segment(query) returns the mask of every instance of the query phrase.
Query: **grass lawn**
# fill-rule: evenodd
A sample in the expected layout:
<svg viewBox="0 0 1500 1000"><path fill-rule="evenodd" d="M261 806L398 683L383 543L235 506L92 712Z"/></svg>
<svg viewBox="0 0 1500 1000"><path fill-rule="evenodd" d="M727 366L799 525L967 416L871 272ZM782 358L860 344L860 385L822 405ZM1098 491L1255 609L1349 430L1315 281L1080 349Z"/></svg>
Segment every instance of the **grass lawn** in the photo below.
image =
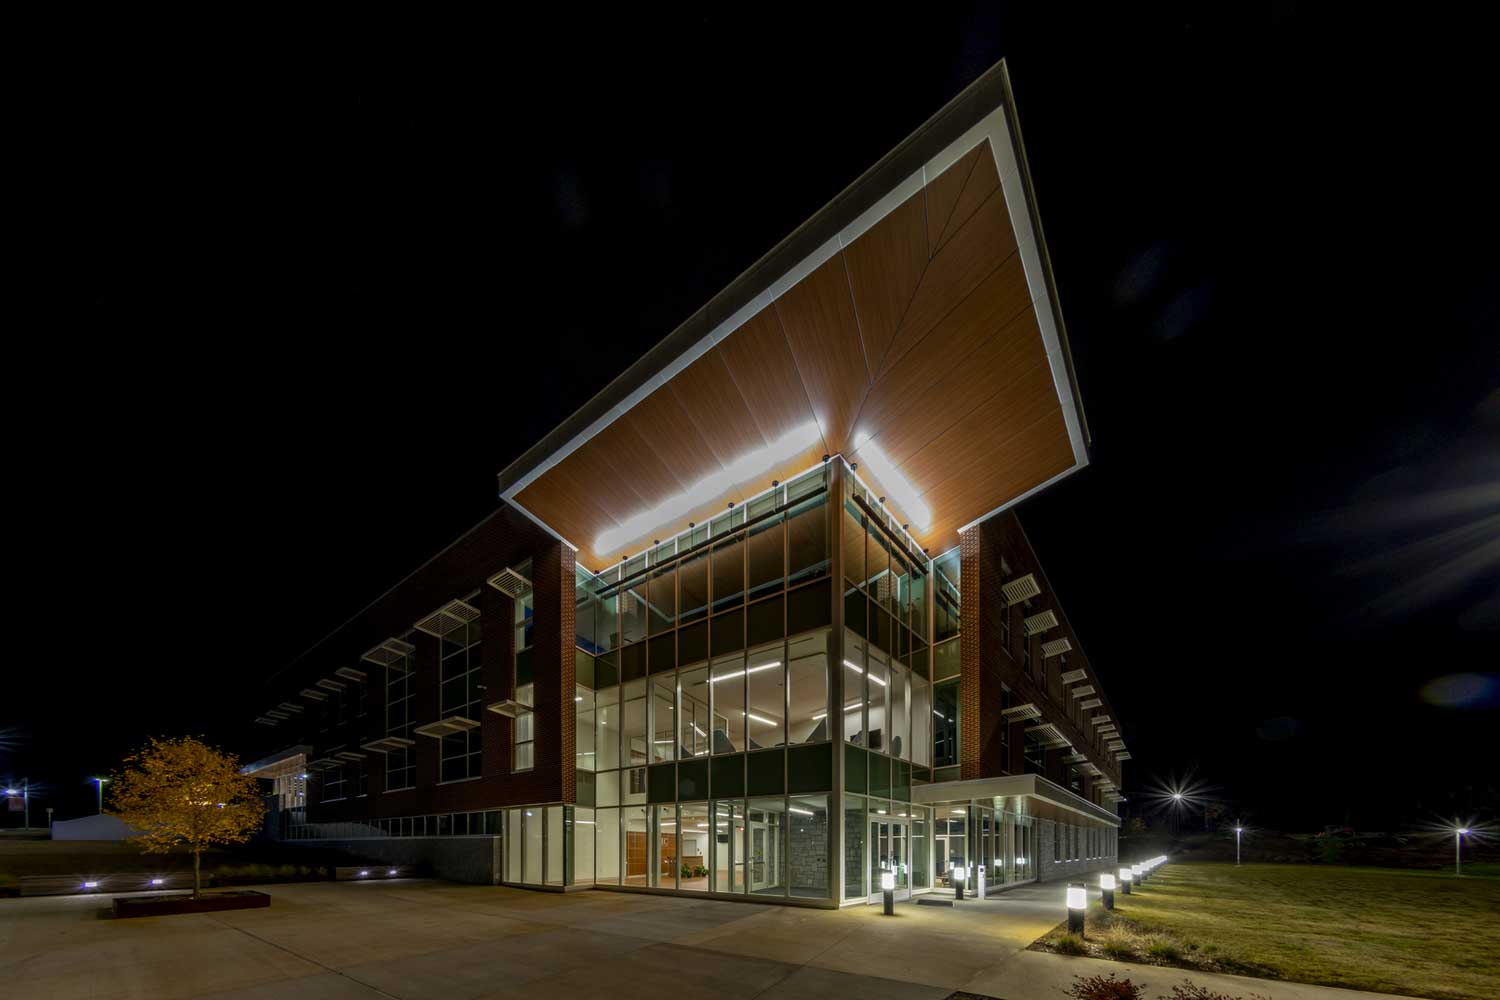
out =
<svg viewBox="0 0 1500 1000"><path fill-rule="evenodd" d="M1092 955L1375 991L1459 1000L1500 998L1500 879L1408 870L1307 865L1194 863L1168 864L1129 897L1117 892L1113 918L1097 904L1090 907L1084 945ZM1055 930L1038 944L1046 950L1067 950L1057 947L1062 930Z"/></svg>

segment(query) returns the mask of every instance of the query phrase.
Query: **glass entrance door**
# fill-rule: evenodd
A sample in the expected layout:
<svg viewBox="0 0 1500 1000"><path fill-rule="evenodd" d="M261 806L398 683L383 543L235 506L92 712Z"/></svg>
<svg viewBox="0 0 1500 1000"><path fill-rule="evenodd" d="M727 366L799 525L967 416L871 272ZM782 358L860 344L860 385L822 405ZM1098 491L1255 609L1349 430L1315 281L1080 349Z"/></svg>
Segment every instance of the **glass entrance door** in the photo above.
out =
<svg viewBox="0 0 1500 1000"><path fill-rule="evenodd" d="M888 870L895 873L895 900L900 901L909 899L911 894L911 881L910 830L909 821L904 818L881 817L870 821L870 853L871 863L870 882L871 888L870 903L877 904L883 902L883 891L881 887L881 873Z"/></svg>

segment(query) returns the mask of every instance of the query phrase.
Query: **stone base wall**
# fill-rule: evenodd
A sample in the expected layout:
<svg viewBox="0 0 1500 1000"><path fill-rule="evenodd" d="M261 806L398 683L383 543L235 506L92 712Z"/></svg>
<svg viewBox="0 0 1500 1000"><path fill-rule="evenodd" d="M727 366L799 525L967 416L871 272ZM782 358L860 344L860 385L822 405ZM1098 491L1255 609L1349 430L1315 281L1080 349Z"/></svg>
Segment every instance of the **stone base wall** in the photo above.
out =
<svg viewBox="0 0 1500 1000"><path fill-rule="evenodd" d="M394 865L411 865L424 867L437 877L457 882L476 884L499 884L501 873L500 837L413 837L409 838L364 839L350 841L317 841L312 844L320 850L334 849L365 861Z"/></svg>
<svg viewBox="0 0 1500 1000"><path fill-rule="evenodd" d="M1054 854L1054 841L1057 823L1043 818L1038 818L1035 825L1036 849L1036 872L1039 881L1054 881L1078 879L1089 873L1111 870L1118 867L1117 856L1111 855L1100 858L1071 860L1056 862Z"/></svg>

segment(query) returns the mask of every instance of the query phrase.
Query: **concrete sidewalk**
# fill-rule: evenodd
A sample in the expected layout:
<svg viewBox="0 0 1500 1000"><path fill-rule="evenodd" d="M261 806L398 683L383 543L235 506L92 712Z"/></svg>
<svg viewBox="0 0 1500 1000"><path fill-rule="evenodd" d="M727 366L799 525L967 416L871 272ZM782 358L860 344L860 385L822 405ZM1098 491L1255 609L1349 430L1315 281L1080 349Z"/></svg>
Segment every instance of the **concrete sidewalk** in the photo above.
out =
<svg viewBox="0 0 1500 1000"><path fill-rule="evenodd" d="M891 919L874 907L832 911L598 891L563 895L429 881L366 882L271 885L270 909L120 921L104 918L108 900L97 896L0 900L0 982L16 997L85 998L374 998L465 1000L484 997L715 998L803 998L847 996L876 1000L941 1000L957 989L1014 1000L1058 1000L1074 975L1111 971L1149 985L1152 999L1185 976L1184 971L1025 952L1026 945L1055 925L1061 915L1060 886L1023 887L990 900L948 908L902 904ZM1377 995L1193 972L1193 981L1247 997L1254 992L1281 1000L1349 1000Z"/></svg>

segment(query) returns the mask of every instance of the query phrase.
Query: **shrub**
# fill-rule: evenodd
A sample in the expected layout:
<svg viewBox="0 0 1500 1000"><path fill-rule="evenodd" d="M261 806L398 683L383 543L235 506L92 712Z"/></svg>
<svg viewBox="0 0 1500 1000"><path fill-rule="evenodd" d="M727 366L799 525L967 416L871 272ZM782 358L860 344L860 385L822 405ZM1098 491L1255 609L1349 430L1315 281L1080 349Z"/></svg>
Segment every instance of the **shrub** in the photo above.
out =
<svg viewBox="0 0 1500 1000"><path fill-rule="evenodd" d="M1175 943L1164 939L1158 939L1151 942L1147 949L1147 954L1154 958L1166 961L1179 961L1182 957L1182 951Z"/></svg>
<svg viewBox="0 0 1500 1000"><path fill-rule="evenodd" d="M1077 1000L1143 1000L1143 987L1135 985L1130 979L1118 980L1113 972L1107 976L1075 977L1073 985L1066 991L1066 995Z"/></svg>
<svg viewBox="0 0 1500 1000"><path fill-rule="evenodd" d="M1079 937L1070 933L1064 933L1054 941L1054 948L1058 953L1072 955L1081 955L1086 953L1085 945Z"/></svg>
<svg viewBox="0 0 1500 1000"><path fill-rule="evenodd" d="M1158 1000L1245 1000L1238 996L1232 996L1195 984L1189 979L1185 978L1182 983L1173 986L1170 993L1162 995ZM1251 994L1251 1000L1270 1000L1258 994Z"/></svg>
<svg viewBox="0 0 1500 1000"><path fill-rule="evenodd" d="M1113 959L1122 960L1135 957L1137 950L1136 941L1130 933L1122 928L1111 928L1102 938L1100 946L1105 955Z"/></svg>

